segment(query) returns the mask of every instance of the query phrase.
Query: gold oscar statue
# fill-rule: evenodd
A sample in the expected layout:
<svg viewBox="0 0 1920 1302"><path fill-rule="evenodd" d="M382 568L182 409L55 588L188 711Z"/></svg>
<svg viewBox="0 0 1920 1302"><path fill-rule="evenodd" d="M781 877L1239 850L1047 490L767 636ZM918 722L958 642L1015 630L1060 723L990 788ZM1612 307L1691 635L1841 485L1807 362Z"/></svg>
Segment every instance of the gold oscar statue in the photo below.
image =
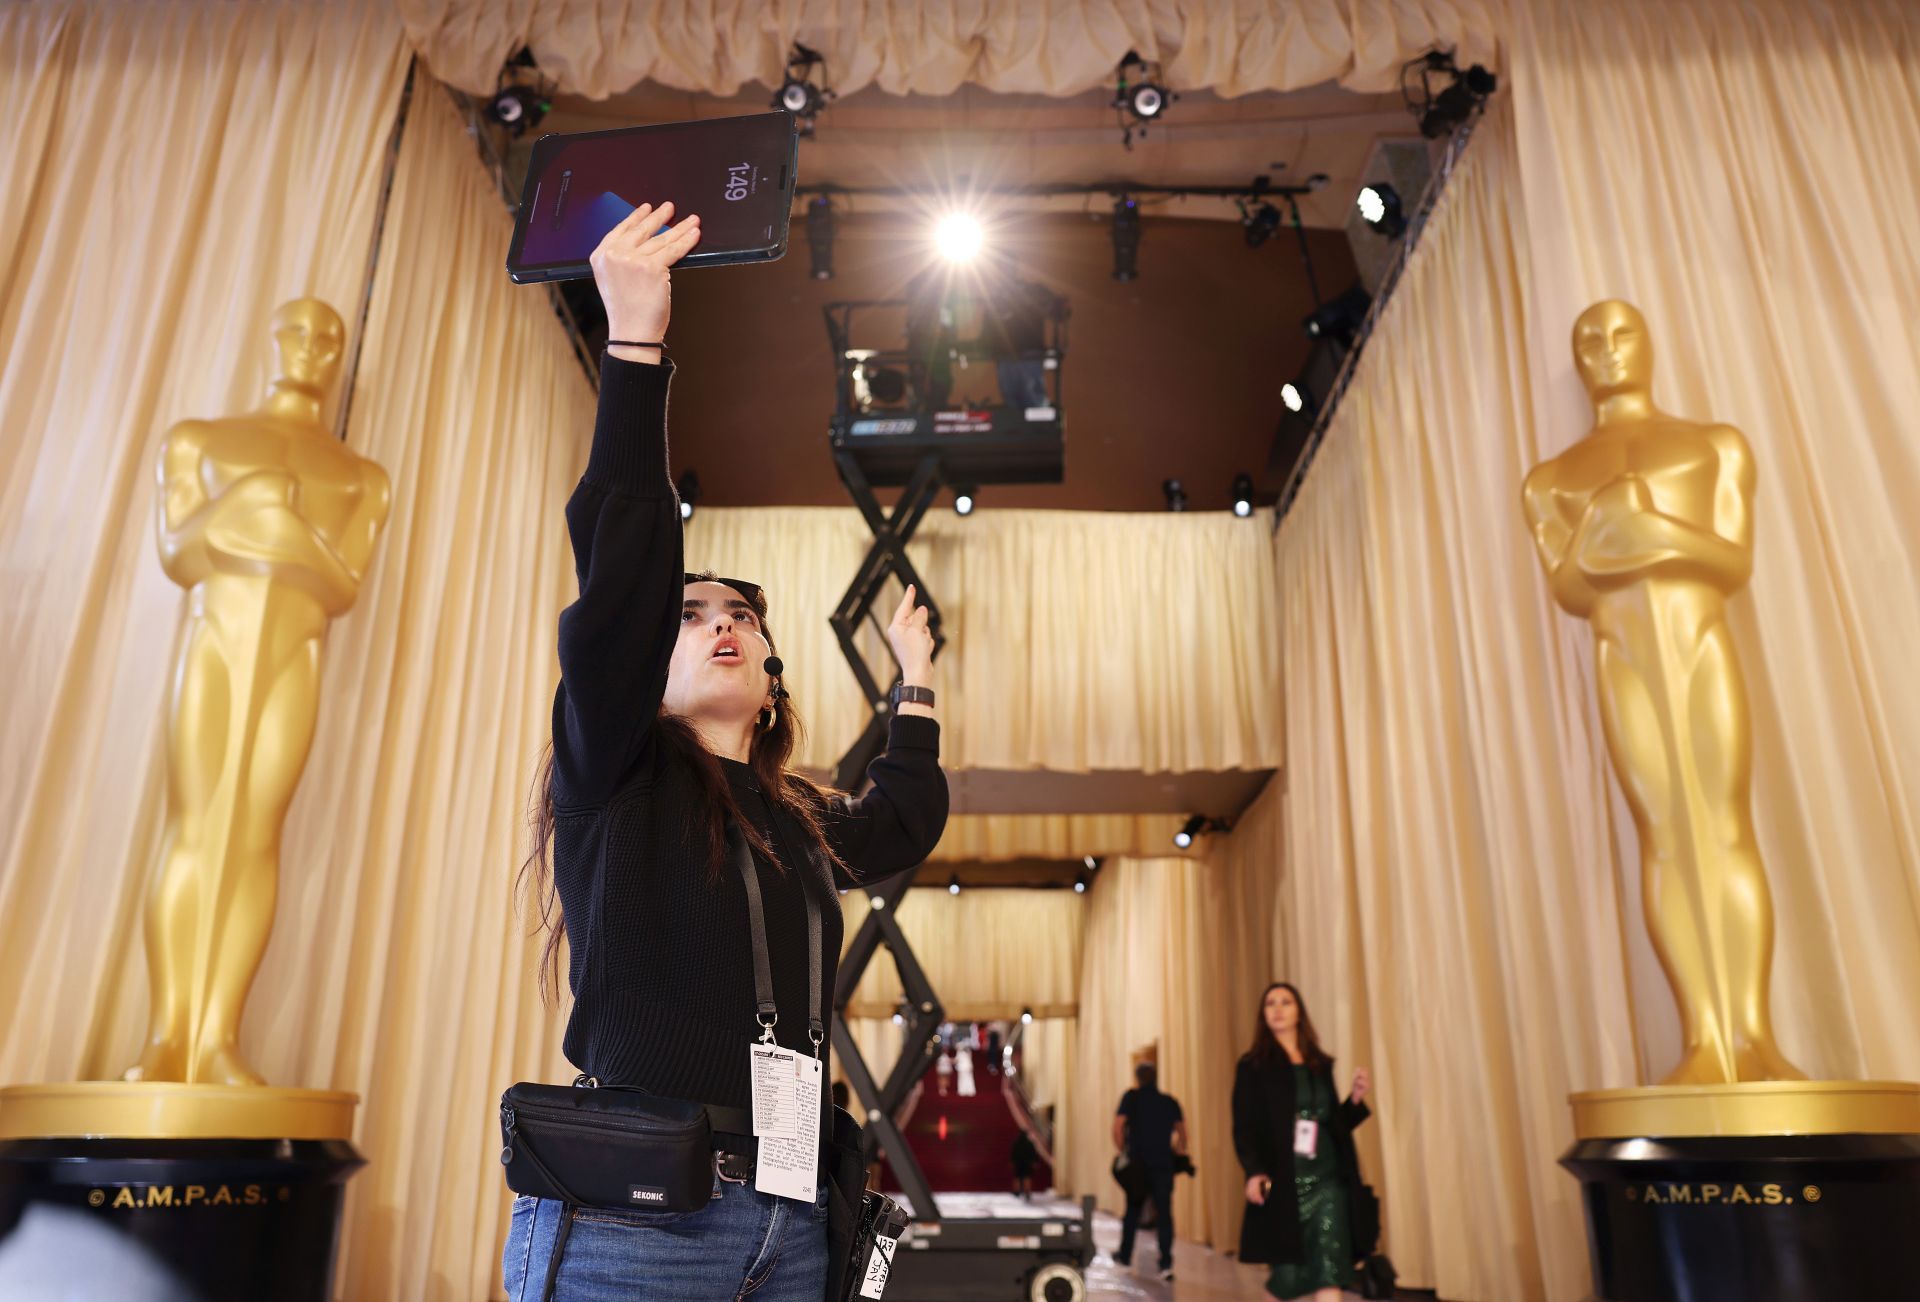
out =
<svg viewBox="0 0 1920 1302"><path fill-rule="evenodd" d="M243 1005L267 944L274 916L282 822L309 753L317 719L322 641L329 621L351 608L390 508L390 481L380 466L346 448L320 420L342 360L346 331L339 315L323 302L307 297L281 306L271 323L279 364L262 407L243 415L178 423L164 436L159 463L159 548L165 573L190 594L172 687L168 724L168 817L162 858L149 889L144 922L152 1010L144 1052L125 1080L258 1086L264 1082L237 1047Z"/></svg>
<svg viewBox="0 0 1920 1302"><path fill-rule="evenodd" d="M1596 413L1594 427L1566 452L1532 469L1523 488L1527 517L1556 602L1593 626L1601 712L1609 754L1635 819L1641 850L1643 903L1651 938L1679 1004L1685 1043L1682 1061L1663 1083L1670 1085L1805 1079L1775 1043L1769 1008L1774 915L1750 811L1751 733L1745 688L1726 614L1727 599L1747 583L1753 566L1754 461L1746 439L1733 427L1684 420L1659 411L1651 396L1653 350L1644 318L1628 303L1608 299L1585 310L1573 326L1573 354Z"/></svg>
<svg viewBox="0 0 1920 1302"><path fill-rule="evenodd" d="M347 1091L269 1087L243 1057L237 1042L244 1002L267 945L274 915L282 821L309 753L317 719L321 648L328 622L353 606L390 508L390 484L382 468L344 448L320 418L340 371L346 328L326 303L304 297L278 308L271 324L279 361L263 405L242 415L176 423L163 438L159 461L158 539L163 570L188 593L169 699L167 820L162 855L149 887L144 918L151 1007L146 1049L121 1080L35 1083L0 1088L0 1201L70 1203L77 1187L102 1228L144 1240L200 1295L313 1299L329 1296L346 1184L365 1162L351 1144L357 1095Z"/></svg>
<svg viewBox="0 0 1920 1302"><path fill-rule="evenodd" d="M1888 1252L1883 1226L1913 1217L1920 1193L1909 1156L1920 1139L1920 1085L1896 1081L1807 1080L1776 1044L1769 1010L1774 914L1751 814L1752 729L1746 692L1726 603L1748 582L1754 565L1754 456L1743 434L1728 425L1685 420L1660 411L1652 399L1653 344L1640 311L1613 299L1589 306L1574 323L1572 350L1595 414L1592 429L1560 455L1533 468L1523 485L1526 515L1556 603L1593 626L1597 688L1607 749L1638 828L1645 923L1679 1006L1685 1044L1679 1064L1659 1085L1592 1089L1570 1095L1574 1141L1560 1162L1582 1185L1594 1298L1733 1297L1775 1302L1812 1296L1908 1296L1918 1255Z"/></svg>

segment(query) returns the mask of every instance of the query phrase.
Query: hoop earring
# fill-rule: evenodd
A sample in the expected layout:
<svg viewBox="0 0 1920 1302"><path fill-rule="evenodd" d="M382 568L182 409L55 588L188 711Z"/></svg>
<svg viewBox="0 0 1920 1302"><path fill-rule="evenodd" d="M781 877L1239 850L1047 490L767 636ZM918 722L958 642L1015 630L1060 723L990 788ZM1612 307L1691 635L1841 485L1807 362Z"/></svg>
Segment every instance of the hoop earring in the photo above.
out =
<svg viewBox="0 0 1920 1302"><path fill-rule="evenodd" d="M778 724L778 712L777 707L768 707L766 711L767 719L762 727L762 731L771 732Z"/></svg>

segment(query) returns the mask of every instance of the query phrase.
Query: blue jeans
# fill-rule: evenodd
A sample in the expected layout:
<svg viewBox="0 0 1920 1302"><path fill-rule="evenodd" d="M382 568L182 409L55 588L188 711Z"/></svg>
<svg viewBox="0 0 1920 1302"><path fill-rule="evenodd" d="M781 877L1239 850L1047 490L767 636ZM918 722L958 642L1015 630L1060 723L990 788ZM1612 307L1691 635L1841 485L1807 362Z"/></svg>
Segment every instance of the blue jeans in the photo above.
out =
<svg viewBox="0 0 1920 1302"><path fill-rule="evenodd" d="M665 1302L823 1302L828 1264L826 1184L812 1206L716 1178L712 1200L705 1208L685 1213L579 1209L564 1248L554 1294L555 1302L626 1302L655 1299ZM564 1204L523 1196L516 1198L503 1258L504 1283L509 1302L539 1302Z"/></svg>

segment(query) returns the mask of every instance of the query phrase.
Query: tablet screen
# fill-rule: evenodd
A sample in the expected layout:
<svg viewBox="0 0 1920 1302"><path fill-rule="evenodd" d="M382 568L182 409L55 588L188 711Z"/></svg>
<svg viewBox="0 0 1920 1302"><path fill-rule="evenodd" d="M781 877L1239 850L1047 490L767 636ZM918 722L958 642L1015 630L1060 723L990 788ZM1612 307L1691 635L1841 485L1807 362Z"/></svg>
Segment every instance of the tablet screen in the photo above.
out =
<svg viewBox="0 0 1920 1302"><path fill-rule="evenodd" d="M777 113L544 138L536 144L523 194L512 267L527 270L584 264L605 234L642 203L674 202L677 221L697 212L703 224L699 253L708 257L744 250L765 250L784 241L791 198L792 118Z"/></svg>

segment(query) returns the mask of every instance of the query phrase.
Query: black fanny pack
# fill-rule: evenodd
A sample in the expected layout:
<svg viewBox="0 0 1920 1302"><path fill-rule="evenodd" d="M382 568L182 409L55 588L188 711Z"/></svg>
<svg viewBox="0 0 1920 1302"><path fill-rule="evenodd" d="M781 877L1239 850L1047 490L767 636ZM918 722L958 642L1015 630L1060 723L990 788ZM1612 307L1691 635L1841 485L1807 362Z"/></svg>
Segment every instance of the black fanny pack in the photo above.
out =
<svg viewBox="0 0 1920 1302"><path fill-rule="evenodd" d="M501 1098L502 1160L511 1191L580 1206L682 1212L704 1207L711 1197L714 1162L713 1120L705 1106L621 1088L588 1088L522 1082L509 1088Z"/></svg>

